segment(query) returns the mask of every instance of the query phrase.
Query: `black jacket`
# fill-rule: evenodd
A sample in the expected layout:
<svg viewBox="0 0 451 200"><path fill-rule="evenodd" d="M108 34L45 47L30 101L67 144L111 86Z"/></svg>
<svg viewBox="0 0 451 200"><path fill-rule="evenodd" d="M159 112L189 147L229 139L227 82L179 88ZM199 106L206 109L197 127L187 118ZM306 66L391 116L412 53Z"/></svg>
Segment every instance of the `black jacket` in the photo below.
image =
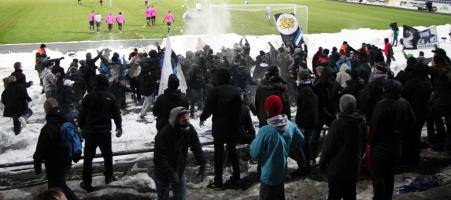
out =
<svg viewBox="0 0 451 200"><path fill-rule="evenodd" d="M139 83L143 84L141 86L141 92L143 96L149 96L157 92L159 86L158 81L160 79L161 71L159 65L159 59L155 58L145 58L141 64L142 68L141 75L142 81Z"/></svg>
<svg viewBox="0 0 451 200"><path fill-rule="evenodd" d="M163 128L168 122L170 111L174 108L180 106L184 107L188 109L189 107L189 103L187 98L185 94L184 94L179 90L172 90L168 88L163 92L165 93L161 95L157 98L155 103L153 107L153 113L157 118L156 128L159 130Z"/></svg>
<svg viewBox="0 0 451 200"><path fill-rule="evenodd" d="M15 83L11 83L7 86L6 90L3 91L1 98L2 103L5 105L4 111L3 115L5 116L3 117L12 117L18 115L24 114L27 110L28 108L28 104L31 100L31 99L28 95L27 90L24 85L16 82Z"/></svg>
<svg viewBox="0 0 451 200"><path fill-rule="evenodd" d="M360 163L366 146L367 132L367 128L363 118L364 117L357 113L350 114L340 113L337 119L332 122L321 153L320 166L321 169L327 169L328 176L341 180L356 180L359 175Z"/></svg>
<svg viewBox="0 0 451 200"><path fill-rule="evenodd" d="M427 77L422 78L416 77L406 82L403 92L403 96L411 105L417 119L421 118L425 120L429 111L429 107L431 99L432 91L432 85L430 81Z"/></svg>
<svg viewBox="0 0 451 200"><path fill-rule="evenodd" d="M432 83L434 87L433 104L436 106L444 106L448 108L449 109L451 109L451 77L449 77L449 74L451 70L451 65L439 64L437 65L432 67L431 70L431 77Z"/></svg>
<svg viewBox="0 0 451 200"><path fill-rule="evenodd" d="M240 93L239 89L229 84L224 84L215 87L211 90L206 100L204 108L200 118L201 121L204 121L212 115L212 131L213 137L218 138L226 139L227 138L237 138L238 134L239 120L241 113L241 100Z"/></svg>
<svg viewBox="0 0 451 200"><path fill-rule="evenodd" d="M66 121L63 116L63 114L59 108L55 108L49 112L46 116L47 122L41 130L34 155L33 156L35 166L40 166L42 162L44 162L47 176L63 176L71 166L72 161L68 154L68 150L64 146L62 138L60 136L60 126Z"/></svg>
<svg viewBox="0 0 451 200"><path fill-rule="evenodd" d="M202 147L199 140L197 133L192 125L189 125L186 129L177 127L173 127L168 124L158 132L155 138L155 147L154 160L155 174L160 177L167 178L173 177L176 172L180 177L183 173L185 168L188 149L189 147L194 155L197 161L201 165L205 165L205 160L203 154Z"/></svg>
<svg viewBox="0 0 451 200"><path fill-rule="evenodd" d="M253 140L255 137L255 129L254 129L252 120L250 114L250 110L248 106L245 102L242 102L241 107L241 113L239 123L240 121L239 137L238 144L250 144Z"/></svg>
<svg viewBox="0 0 451 200"><path fill-rule="evenodd" d="M288 85L281 77L273 76L271 77L267 77L261 81L256 90L255 101L255 106L257 114L259 121L260 127L267 124L266 120L268 119L267 113L264 107L264 103L267 97L272 96L270 95L275 95L279 96L282 100L283 105L283 109L282 114L287 115L289 119L291 118L290 105L288 93Z"/></svg>
<svg viewBox="0 0 451 200"><path fill-rule="evenodd" d="M383 98L383 94L384 80L378 79L380 80L375 80L371 82L360 92L359 97L359 111L364 115L365 115L367 120L370 121L374 109L378 101L382 99Z"/></svg>
<svg viewBox="0 0 451 200"><path fill-rule="evenodd" d="M27 88L31 86L31 83L26 81L26 77L23 72L23 70L18 70L16 69L11 75L11 76L15 76L16 78L16 83L21 84L23 84L26 88L27 86Z"/></svg>
<svg viewBox="0 0 451 200"><path fill-rule="evenodd" d="M336 108L336 104L339 103L335 101L335 96L336 96L333 82L320 78L315 83L313 87L314 90L318 98L318 103L319 117L320 121L325 123L328 124L333 120L337 111Z"/></svg>
<svg viewBox="0 0 451 200"><path fill-rule="evenodd" d="M402 153L401 142L411 135L415 133L415 116L409 103L404 98L389 97L385 97L377 103L372 114L370 125L369 143L371 146L372 157L391 159L396 160Z"/></svg>
<svg viewBox="0 0 451 200"><path fill-rule="evenodd" d="M313 128L317 126L319 122L318 113L318 100L317 96L314 92L311 85L300 85L298 88L299 92L299 96L297 98L297 104L296 123L299 127L300 128L308 129Z"/></svg>
<svg viewBox="0 0 451 200"><path fill-rule="evenodd" d="M87 94L82 101L80 113L79 118L79 126L85 133L94 134L98 132L100 133L111 132L111 119L114 119L115 124L117 129L122 129L121 122L121 113L119 108L119 104L114 96L104 88L96 88L95 90Z"/></svg>

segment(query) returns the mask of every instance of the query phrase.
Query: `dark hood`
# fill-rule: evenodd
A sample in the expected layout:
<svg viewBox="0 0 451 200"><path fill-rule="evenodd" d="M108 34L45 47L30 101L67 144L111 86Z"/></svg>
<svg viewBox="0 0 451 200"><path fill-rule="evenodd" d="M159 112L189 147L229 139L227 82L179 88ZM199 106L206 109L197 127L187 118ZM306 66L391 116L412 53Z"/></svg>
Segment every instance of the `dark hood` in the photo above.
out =
<svg viewBox="0 0 451 200"><path fill-rule="evenodd" d="M288 88L287 84L281 77L277 76L272 76L270 77L265 77L265 78L261 83L260 87L263 89L271 90L275 90L286 91Z"/></svg>
<svg viewBox="0 0 451 200"><path fill-rule="evenodd" d="M61 108L55 108L51 110L46 114L46 119L48 123L58 124L62 124L65 120L65 119L61 110L59 109Z"/></svg>
<svg viewBox="0 0 451 200"><path fill-rule="evenodd" d="M164 94L172 97L177 97L181 96L182 93L181 90L177 89L174 89L168 88L164 90Z"/></svg>
<svg viewBox="0 0 451 200"><path fill-rule="evenodd" d="M338 113L338 119L344 119L351 120L357 122L362 121L364 120L363 116L356 112L352 113L345 113L342 112Z"/></svg>

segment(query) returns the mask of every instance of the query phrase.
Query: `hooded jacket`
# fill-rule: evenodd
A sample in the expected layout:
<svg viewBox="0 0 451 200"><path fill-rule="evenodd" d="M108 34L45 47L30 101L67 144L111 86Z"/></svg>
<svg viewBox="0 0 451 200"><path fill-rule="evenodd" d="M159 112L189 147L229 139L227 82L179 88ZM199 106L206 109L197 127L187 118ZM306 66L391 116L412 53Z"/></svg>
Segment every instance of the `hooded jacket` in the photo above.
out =
<svg viewBox="0 0 451 200"><path fill-rule="evenodd" d="M360 164L365 147L366 147L367 131L366 125L362 116L357 113L340 113L337 119L332 122L322 150L320 164L321 169L327 169L328 176L341 180L347 180L354 181L358 179L360 168Z"/></svg>
<svg viewBox="0 0 451 200"><path fill-rule="evenodd" d="M3 115L5 116L3 117L12 117L23 114L27 111L28 107L28 102L32 101L31 100L24 85L19 83L18 84L17 81L13 83L9 83L7 87L3 92L1 98L2 103L5 105L4 111Z"/></svg>
<svg viewBox="0 0 451 200"><path fill-rule="evenodd" d="M41 78L43 83L43 88L45 92L49 92L57 90L56 89L56 85L57 79L56 81L55 76L52 72L47 66L42 72L41 74Z"/></svg>
<svg viewBox="0 0 451 200"><path fill-rule="evenodd" d="M302 148L304 137L302 133L295 124L288 120L287 115L278 115L268 119L268 124L260 128L256 137L251 144L250 149L250 154L252 159L260 161L262 168L260 180L264 184L273 186L283 184L288 171L287 160L289 153L297 148Z"/></svg>
<svg viewBox="0 0 451 200"><path fill-rule="evenodd" d="M40 166L42 162L44 162L46 171L48 177L53 176L59 177L65 174L71 166L72 161L68 154L68 150L64 147L63 140L61 139L59 130L61 125L66 121L63 116L62 111L58 108L54 108L47 113L46 118L47 122L41 130L36 147L36 150L33 156L35 166Z"/></svg>
<svg viewBox="0 0 451 200"><path fill-rule="evenodd" d="M155 138L155 147L154 160L155 174L160 177L168 179L168 178L173 176L176 172L178 176L183 175L186 163L188 148L190 148L199 165L205 165L206 161L203 155L202 147L199 140L197 133L194 127L190 124L186 127L179 127L176 123L178 116L186 109L183 107L177 107L170 112L169 121L157 134Z"/></svg>
<svg viewBox="0 0 451 200"><path fill-rule="evenodd" d="M187 109L189 108L189 105L188 100L185 94L183 94L180 90L167 88L162 95L161 95L157 98L155 103L153 107L153 113L157 118L156 126L157 130L159 130L163 128L168 122L170 112L173 108L181 106Z"/></svg>
<svg viewBox="0 0 451 200"><path fill-rule="evenodd" d="M119 107L119 103L116 99L108 90L108 81L104 76L101 81L97 75L97 85L94 91L87 94L82 101L80 113L79 118L79 126L84 132L89 134L104 133L109 133L111 130L111 119L114 119L115 124L117 129L122 129L121 122L122 122L121 113Z"/></svg>
<svg viewBox="0 0 451 200"><path fill-rule="evenodd" d="M215 75L215 80L216 86L209 93L207 97L203 111L200 117L200 121L204 121L212 115L212 132L213 136L217 139L227 139L236 138L239 133L239 127L240 123L239 120L241 113L241 98L239 89L233 86L229 83L230 79L229 73L224 69L218 69Z"/></svg>
<svg viewBox="0 0 451 200"><path fill-rule="evenodd" d="M267 77L261 81L256 90L255 101L255 106L260 125L262 126L267 124L266 120L268 117L266 112L264 108L264 103L267 97L272 96L270 95L275 95L279 96L282 100L283 104L283 109L282 114L286 114L289 120L291 118L290 105L288 94L288 86L286 82L280 77L276 76Z"/></svg>
<svg viewBox="0 0 451 200"><path fill-rule="evenodd" d="M318 111L318 98L316 94L314 92L312 88L311 84L301 84L298 88L299 92L299 96L297 98L297 103L296 124L301 128L308 129L313 128L317 126L319 122Z"/></svg>

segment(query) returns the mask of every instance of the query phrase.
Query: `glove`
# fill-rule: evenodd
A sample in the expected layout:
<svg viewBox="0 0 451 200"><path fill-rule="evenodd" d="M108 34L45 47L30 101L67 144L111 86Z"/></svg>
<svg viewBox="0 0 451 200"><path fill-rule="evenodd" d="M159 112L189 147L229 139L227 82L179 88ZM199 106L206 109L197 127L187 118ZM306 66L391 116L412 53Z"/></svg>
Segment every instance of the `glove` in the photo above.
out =
<svg viewBox="0 0 451 200"><path fill-rule="evenodd" d="M179 182L179 177L177 173L176 172L172 174L171 178L171 182L174 184L178 184Z"/></svg>
<svg viewBox="0 0 451 200"><path fill-rule="evenodd" d="M205 178L205 166L203 165L202 164L199 168L199 170L197 174L197 177L202 180Z"/></svg>
<svg viewBox="0 0 451 200"><path fill-rule="evenodd" d="M199 124L200 127L203 127L205 122L206 121L200 121Z"/></svg>
<svg viewBox="0 0 451 200"><path fill-rule="evenodd" d="M120 128L121 129L117 129L116 132L116 137L120 138L122 135L122 129Z"/></svg>
<svg viewBox="0 0 451 200"><path fill-rule="evenodd" d="M36 161L34 161L34 170L36 174L40 174L42 172L41 163Z"/></svg>

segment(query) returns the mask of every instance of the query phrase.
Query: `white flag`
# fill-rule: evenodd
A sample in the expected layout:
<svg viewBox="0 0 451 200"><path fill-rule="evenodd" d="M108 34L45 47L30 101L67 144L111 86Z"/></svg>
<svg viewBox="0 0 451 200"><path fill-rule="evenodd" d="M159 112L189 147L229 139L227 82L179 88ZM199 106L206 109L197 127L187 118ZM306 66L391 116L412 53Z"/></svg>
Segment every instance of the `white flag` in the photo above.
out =
<svg viewBox="0 0 451 200"><path fill-rule="evenodd" d="M172 74L176 74L179 80L180 84L179 89L184 93L186 92L187 88L187 86L185 78L179 61L176 55L172 50L169 35L166 40L166 44L164 57L163 60L163 66L161 72L160 82L158 95L164 94L164 90L168 88L168 80L170 75Z"/></svg>

